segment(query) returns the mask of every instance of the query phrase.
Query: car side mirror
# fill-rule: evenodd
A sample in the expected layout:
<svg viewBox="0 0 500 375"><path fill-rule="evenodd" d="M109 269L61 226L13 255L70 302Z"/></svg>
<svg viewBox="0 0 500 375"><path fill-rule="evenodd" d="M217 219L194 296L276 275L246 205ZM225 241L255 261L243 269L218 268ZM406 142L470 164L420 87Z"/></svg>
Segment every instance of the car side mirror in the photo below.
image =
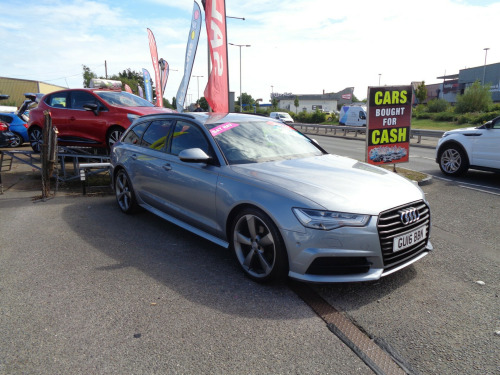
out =
<svg viewBox="0 0 500 375"><path fill-rule="evenodd" d="M211 157L207 155L204 151L199 148L189 148L191 149L186 149L181 151L178 155L181 161L189 163L208 163L211 159Z"/></svg>
<svg viewBox="0 0 500 375"><path fill-rule="evenodd" d="M90 104L85 104L84 103L83 108L88 111L92 111L95 115L96 116L98 116L99 112L99 107L98 105L93 103L88 103Z"/></svg>

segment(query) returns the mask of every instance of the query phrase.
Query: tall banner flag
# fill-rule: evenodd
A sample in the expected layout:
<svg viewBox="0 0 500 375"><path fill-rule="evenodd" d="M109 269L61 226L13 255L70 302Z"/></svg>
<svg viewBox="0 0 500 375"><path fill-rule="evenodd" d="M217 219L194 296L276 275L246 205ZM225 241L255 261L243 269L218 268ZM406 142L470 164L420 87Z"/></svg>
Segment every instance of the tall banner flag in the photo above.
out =
<svg viewBox="0 0 500 375"><path fill-rule="evenodd" d="M167 62L167 61L162 58L159 59L160 75L161 81L162 93L166 92L165 91L166 85L168 79L169 71L169 66Z"/></svg>
<svg viewBox="0 0 500 375"><path fill-rule="evenodd" d="M156 106L163 107L163 94L161 84L160 70L159 66L159 62L156 43L154 36L151 30L149 28L147 29L148 33L149 45L150 49L153 67L155 72L156 92Z"/></svg>
<svg viewBox="0 0 500 375"><path fill-rule="evenodd" d="M144 98L144 93L142 88L139 84L138 87L138 95L142 98Z"/></svg>
<svg viewBox="0 0 500 375"><path fill-rule="evenodd" d="M204 92L205 98L214 112L229 112L229 86L227 56L226 21L225 0L203 0L203 4L205 9L205 20L208 40L209 40L212 68L208 82Z"/></svg>
<svg viewBox="0 0 500 375"><path fill-rule="evenodd" d="M147 100L152 103L153 101L153 96L151 80L150 74L147 69L142 69L143 73L144 84L145 90L146 100Z"/></svg>
<svg viewBox="0 0 500 375"><path fill-rule="evenodd" d="M126 92L130 93L134 93L133 92L129 85L127 84L125 84L124 87Z"/></svg>
<svg viewBox="0 0 500 375"><path fill-rule="evenodd" d="M182 112L184 107L187 92L197 49L201 28L202 17L201 16L201 10L197 2L195 0L193 10L192 21L187 43L185 60L184 71L184 75L176 96L176 107L178 112Z"/></svg>

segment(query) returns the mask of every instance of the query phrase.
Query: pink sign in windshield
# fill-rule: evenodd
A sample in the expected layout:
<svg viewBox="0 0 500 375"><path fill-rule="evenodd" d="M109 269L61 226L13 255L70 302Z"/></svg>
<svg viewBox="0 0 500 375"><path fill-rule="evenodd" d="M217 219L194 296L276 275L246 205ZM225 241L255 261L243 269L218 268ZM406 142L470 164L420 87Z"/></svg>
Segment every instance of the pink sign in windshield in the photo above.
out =
<svg viewBox="0 0 500 375"><path fill-rule="evenodd" d="M210 131L212 135L214 137L224 132L237 126L239 126L239 124L233 123L225 123L211 129Z"/></svg>

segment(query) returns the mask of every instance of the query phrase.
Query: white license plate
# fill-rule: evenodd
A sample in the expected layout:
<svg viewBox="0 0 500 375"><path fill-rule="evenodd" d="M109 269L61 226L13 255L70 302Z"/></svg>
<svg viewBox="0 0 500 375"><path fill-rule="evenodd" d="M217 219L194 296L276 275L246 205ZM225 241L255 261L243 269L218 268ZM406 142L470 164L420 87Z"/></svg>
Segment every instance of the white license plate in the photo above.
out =
<svg viewBox="0 0 500 375"><path fill-rule="evenodd" d="M426 226L424 225L412 231L399 236L394 238L393 243L393 252L397 252L412 246L417 243L420 242L426 238Z"/></svg>

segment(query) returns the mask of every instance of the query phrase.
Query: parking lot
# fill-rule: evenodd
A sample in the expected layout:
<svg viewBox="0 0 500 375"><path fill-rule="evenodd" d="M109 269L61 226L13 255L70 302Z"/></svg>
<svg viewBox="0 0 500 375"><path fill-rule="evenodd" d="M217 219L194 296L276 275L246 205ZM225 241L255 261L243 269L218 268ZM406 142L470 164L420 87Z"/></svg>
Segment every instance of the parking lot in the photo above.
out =
<svg viewBox="0 0 500 375"><path fill-rule="evenodd" d="M38 175L28 167L15 164L15 171L2 175L5 193L0 196L1 239L0 264L0 373L79 374L131 373L142 374L164 373L285 374L369 374L377 372L335 334L335 330L286 283L269 286L256 284L245 277L229 252L145 212L127 216L120 212L112 195L105 193L82 195L78 185L71 189L61 188L55 198L39 202L40 183ZM400 363L403 374L499 374L500 325L498 312L500 235L496 228L500 215L500 196L463 188L452 181L435 180L423 187L432 208L432 240L435 251L410 267L377 282L309 286L311 295L318 297L353 323L362 333Z"/></svg>

